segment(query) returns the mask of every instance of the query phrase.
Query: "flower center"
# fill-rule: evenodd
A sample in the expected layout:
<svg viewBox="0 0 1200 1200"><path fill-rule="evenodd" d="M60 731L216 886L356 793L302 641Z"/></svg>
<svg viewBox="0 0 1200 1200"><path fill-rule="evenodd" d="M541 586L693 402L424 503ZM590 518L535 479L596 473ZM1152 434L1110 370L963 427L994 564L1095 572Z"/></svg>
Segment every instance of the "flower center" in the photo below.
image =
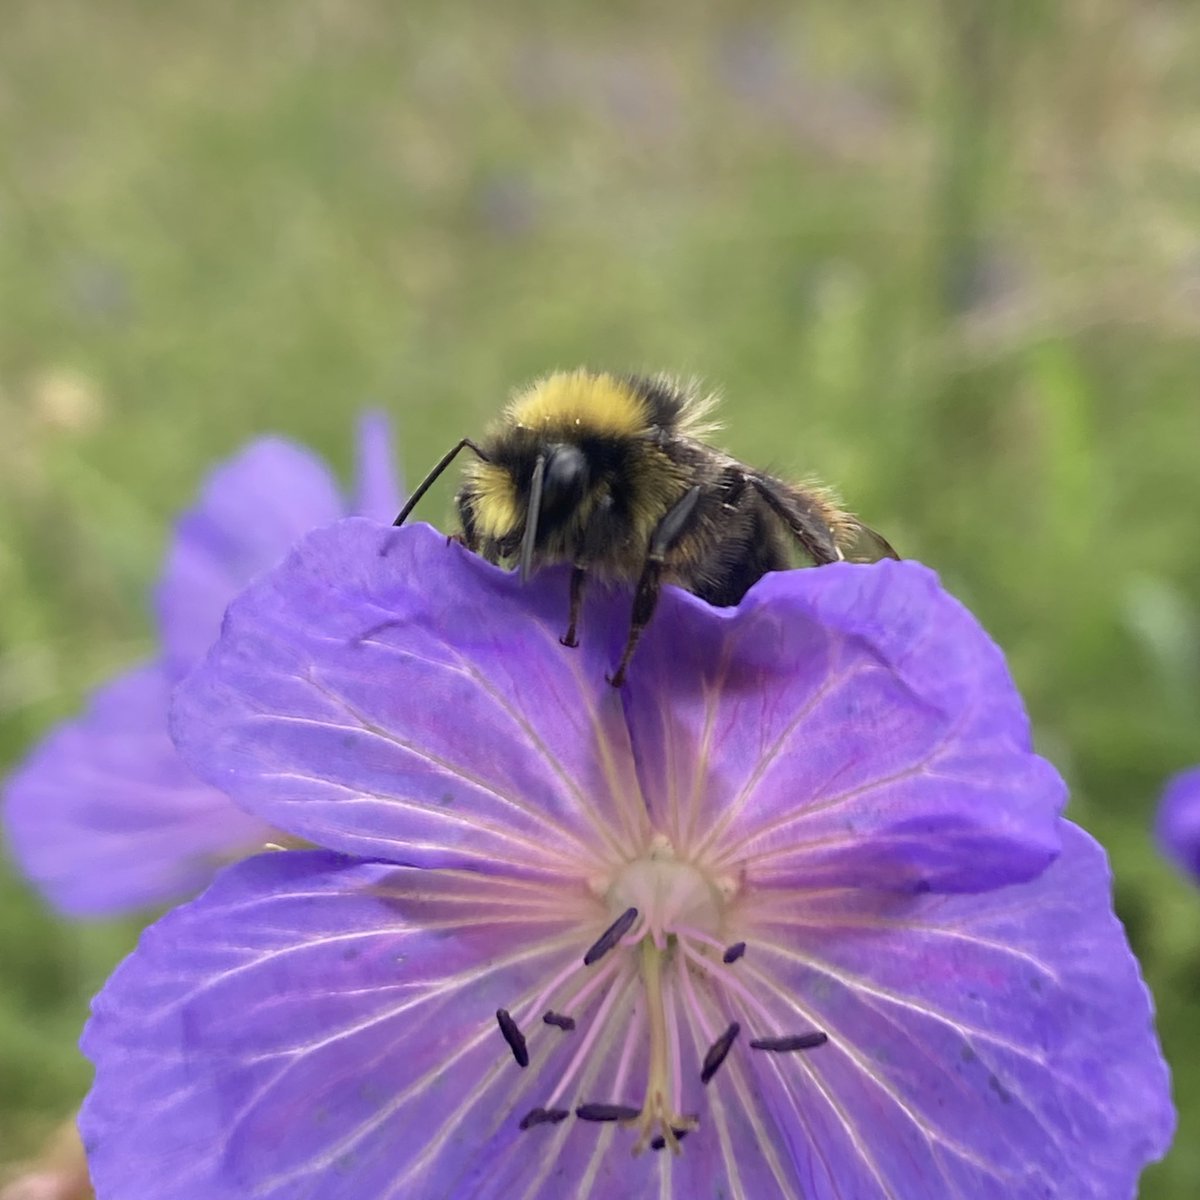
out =
<svg viewBox="0 0 1200 1200"><path fill-rule="evenodd" d="M677 859L669 842L659 834L651 843L647 855L628 864L619 871L609 888L606 899L614 915L632 907L637 909L642 918L639 930L661 951L668 949L668 938L677 933L697 932L719 940L725 904L721 889L694 865Z"/></svg>
<svg viewBox="0 0 1200 1200"><path fill-rule="evenodd" d="M704 1059L693 1064L702 1086L710 1083L738 1039L742 1025L734 1019L719 1033L707 1014L734 1007L752 994L734 976L747 945L730 937L730 924L738 888L732 878L713 875L700 865L679 859L668 838L658 833L639 858L616 866L608 876L592 881L592 890L612 918L601 934L516 1015L498 1009L497 1022L519 1066L527 1067L532 1059L521 1027L537 1020L568 1035L576 1031L577 1017L593 1006L568 1067L558 1075L544 1105L531 1110L520 1120L521 1129L558 1124L572 1114L561 1102L587 1077L585 1065L593 1052L608 1041L603 1032L615 1021L628 1022L613 1085L618 1094L588 1099L573 1108L578 1120L617 1123L637 1130L632 1152L667 1149L679 1154L681 1139L700 1125L698 1115L681 1112L682 1077L685 1066L680 1044L680 1017L683 1013L712 1040ZM807 1049L826 1040L819 1034L751 1040L750 1048L780 1052ZM625 1102L636 1083L628 1078L638 1045L646 1046L646 1077L640 1105ZM638 1001L628 1003L631 992L641 993Z"/></svg>
<svg viewBox="0 0 1200 1200"><path fill-rule="evenodd" d="M635 1155L651 1144L678 1152L679 1138L697 1126L697 1117L678 1112L677 1084L672 1073L680 1052L667 1011L670 1003L663 972L677 965L680 938L699 935L703 942L718 943L724 907L721 890L693 864L678 860L669 841L660 834L653 839L645 856L620 869L605 897L612 911L626 912L636 909L641 918L630 935L639 941L638 967L646 1003L649 1041L648 1074L642 1106L627 1122L637 1127L639 1135L634 1146Z"/></svg>

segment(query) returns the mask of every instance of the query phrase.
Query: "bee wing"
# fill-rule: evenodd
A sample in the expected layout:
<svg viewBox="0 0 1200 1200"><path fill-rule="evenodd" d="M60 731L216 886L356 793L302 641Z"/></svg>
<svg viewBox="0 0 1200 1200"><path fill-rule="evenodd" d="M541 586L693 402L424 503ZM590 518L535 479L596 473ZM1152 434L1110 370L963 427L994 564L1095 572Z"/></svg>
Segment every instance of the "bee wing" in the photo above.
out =
<svg viewBox="0 0 1200 1200"><path fill-rule="evenodd" d="M848 536L846 542L839 538L844 558L852 562L871 562L886 558L899 560L901 556L879 532L857 520L857 518L849 517L846 529Z"/></svg>

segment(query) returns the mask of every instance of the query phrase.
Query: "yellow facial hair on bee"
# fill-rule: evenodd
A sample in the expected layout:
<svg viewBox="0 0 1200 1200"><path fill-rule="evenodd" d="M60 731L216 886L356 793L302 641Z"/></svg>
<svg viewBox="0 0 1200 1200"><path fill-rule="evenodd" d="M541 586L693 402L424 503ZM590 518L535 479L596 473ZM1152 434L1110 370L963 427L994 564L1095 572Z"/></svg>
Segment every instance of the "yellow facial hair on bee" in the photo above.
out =
<svg viewBox="0 0 1200 1200"><path fill-rule="evenodd" d="M518 499L516 482L508 471L491 463L477 462L468 467L468 477L477 497L475 525L479 535L485 539L498 540L509 536L520 528L524 520L521 504Z"/></svg>

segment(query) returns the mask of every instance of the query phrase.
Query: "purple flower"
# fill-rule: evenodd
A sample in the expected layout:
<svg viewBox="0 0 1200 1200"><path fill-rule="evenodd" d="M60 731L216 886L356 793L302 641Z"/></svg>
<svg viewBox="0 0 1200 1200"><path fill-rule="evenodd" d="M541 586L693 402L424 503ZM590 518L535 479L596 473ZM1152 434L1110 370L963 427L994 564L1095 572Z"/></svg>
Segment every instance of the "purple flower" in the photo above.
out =
<svg viewBox="0 0 1200 1200"><path fill-rule="evenodd" d="M1195 880L1200 881L1200 767L1194 767L1175 776L1169 783L1162 798L1157 821L1157 835L1160 848L1167 857Z"/></svg>
<svg viewBox="0 0 1200 1200"><path fill-rule="evenodd" d="M348 508L325 464L304 449L275 437L256 441L209 476L196 505L181 518L156 592L162 655L98 689L84 714L52 731L8 781L4 816L8 841L19 864L54 906L71 915L99 916L157 904L194 892L208 882L219 863L261 846L271 832L268 823L238 809L225 794L197 779L178 756L166 730L170 691L216 639L226 604L260 572L276 564L306 532L342 517ZM389 430L380 416L368 416L360 423L358 489L353 510L385 520L393 517L399 502L388 449Z"/></svg>
<svg viewBox="0 0 1200 1200"><path fill-rule="evenodd" d="M1165 1150L1175 1121L1146 991L1112 908L1104 853L1060 815L1063 784L1031 750L1026 718L997 649L928 571L913 563L835 566L766 576L736 609L720 610L668 589L620 692L604 682L627 633L629 597L598 592L586 605L580 649L561 647L567 575L547 570L527 587L422 526L394 531L351 520L316 534L233 605L218 646L177 692L173 733L191 766L263 820L328 848L261 855L224 871L204 896L155 925L97 999L83 1043L97 1074L80 1122L99 1194L111 1200L372 1200L595 1197L920 1198L1131 1197L1140 1168Z"/></svg>

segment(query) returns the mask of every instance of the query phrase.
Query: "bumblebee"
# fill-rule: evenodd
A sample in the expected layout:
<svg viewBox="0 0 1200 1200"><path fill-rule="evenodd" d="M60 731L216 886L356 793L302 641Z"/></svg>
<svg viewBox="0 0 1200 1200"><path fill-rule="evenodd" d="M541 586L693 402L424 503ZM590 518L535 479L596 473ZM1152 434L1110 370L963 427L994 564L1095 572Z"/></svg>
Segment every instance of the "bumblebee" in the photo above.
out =
<svg viewBox="0 0 1200 1200"><path fill-rule="evenodd" d="M483 440L462 439L444 455L415 490L394 522L400 526L436 479L464 449L474 453L455 500L461 524L460 541L490 562L516 564L524 580L542 564L571 564L568 622L562 645L576 647L584 589L589 577L634 585L631 624L621 660L608 682L621 687L640 637L652 617L663 583L681 586L715 606L735 605L765 573L788 568L796 548L815 566L839 561L865 541L881 556L899 557L884 539L841 508L833 492L817 485L788 483L742 463L706 443L717 427L710 420L714 399L663 375L647 378L577 370L548 375L517 395Z"/></svg>

